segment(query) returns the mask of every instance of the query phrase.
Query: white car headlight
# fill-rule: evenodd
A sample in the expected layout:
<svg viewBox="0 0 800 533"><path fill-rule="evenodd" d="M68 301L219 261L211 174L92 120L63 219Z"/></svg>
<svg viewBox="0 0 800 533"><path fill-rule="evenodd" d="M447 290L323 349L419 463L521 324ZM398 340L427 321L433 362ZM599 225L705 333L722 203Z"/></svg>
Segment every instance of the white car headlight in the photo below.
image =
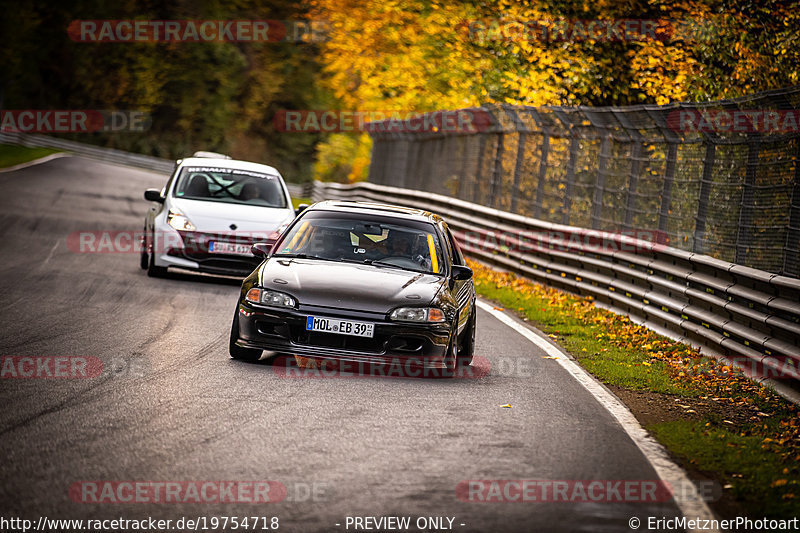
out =
<svg viewBox="0 0 800 533"><path fill-rule="evenodd" d="M438 308L434 307L428 308L402 307L394 310L390 313L389 318L394 321L417 322L444 322L446 319L444 313Z"/></svg>
<svg viewBox="0 0 800 533"><path fill-rule="evenodd" d="M296 299L289 295L278 291L257 288L253 287L247 292L245 299L250 302L257 303L274 307L294 308L298 305Z"/></svg>
<svg viewBox="0 0 800 533"><path fill-rule="evenodd" d="M167 218L167 223L176 230L183 231L195 231L196 229L195 225L181 212L170 208Z"/></svg>

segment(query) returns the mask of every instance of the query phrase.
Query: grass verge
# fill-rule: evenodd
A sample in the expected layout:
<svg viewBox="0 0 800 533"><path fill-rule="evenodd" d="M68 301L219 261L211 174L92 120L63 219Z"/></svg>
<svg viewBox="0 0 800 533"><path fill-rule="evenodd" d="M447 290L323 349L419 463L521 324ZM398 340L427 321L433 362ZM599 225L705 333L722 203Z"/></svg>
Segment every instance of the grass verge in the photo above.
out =
<svg viewBox="0 0 800 533"><path fill-rule="evenodd" d="M479 295L513 311L536 326L574 356L581 365L611 388L627 405L648 430L670 451L687 470L715 479L723 489L721 499L709 504L724 518L739 516L782 518L794 518L800 514L800 409L772 391L749 380L737 369L702 355L691 347L662 336L621 316L595 306L591 298L582 298L471 262L476 290Z"/></svg>
<svg viewBox="0 0 800 533"><path fill-rule="evenodd" d="M310 199L312 198L302 197L298 197L300 198L292 198L293 209L297 209L298 208L300 204L305 204L310 205L314 202Z"/></svg>
<svg viewBox="0 0 800 533"><path fill-rule="evenodd" d="M15 145L0 144L0 168L5 168L38 159L59 151L46 148L32 148Z"/></svg>

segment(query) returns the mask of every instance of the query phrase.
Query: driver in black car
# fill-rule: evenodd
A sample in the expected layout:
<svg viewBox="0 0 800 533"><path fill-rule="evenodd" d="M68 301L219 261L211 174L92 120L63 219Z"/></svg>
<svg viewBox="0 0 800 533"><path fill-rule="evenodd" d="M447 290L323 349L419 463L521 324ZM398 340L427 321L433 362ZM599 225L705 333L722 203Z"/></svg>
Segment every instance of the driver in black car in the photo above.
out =
<svg viewBox="0 0 800 533"><path fill-rule="evenodd" d="M411 258L411 239L407 233L398 233L393 235L388 241L387 254L391 257L398 257Z"/></svg>
<svg viewBox="0 0 800 533"><path fill-rule="evenodd" d="M426 269L430 269L430 262L422 255L414 252L413 247L412 238L410 234L403 232L399 232L389 237L387 249L387 255L390 257L400 257L409 259Z"/></svg>

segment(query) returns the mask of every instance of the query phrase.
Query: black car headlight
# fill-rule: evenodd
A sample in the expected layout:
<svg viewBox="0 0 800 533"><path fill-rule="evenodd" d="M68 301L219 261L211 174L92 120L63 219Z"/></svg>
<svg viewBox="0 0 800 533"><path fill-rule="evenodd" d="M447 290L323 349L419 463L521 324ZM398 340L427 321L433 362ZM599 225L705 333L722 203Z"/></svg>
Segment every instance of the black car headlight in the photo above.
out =
<svg viewBox="0 0 800 533"><path fill-rule="evenodd" d="M293 297L282 292L258 288L251 288L247 293L245 297L246 301L274 307L291 308L295 308L297 305L297 300Z"/></svg>
<svg viewBox="0 0 800 533"><path fill-rule="evenodd" d="M446 317L441 309L434 307L427 308L413 307L400 307L392 311L389 316L390 320L407 322L428 323L437 323L446 321Z"/></svg>

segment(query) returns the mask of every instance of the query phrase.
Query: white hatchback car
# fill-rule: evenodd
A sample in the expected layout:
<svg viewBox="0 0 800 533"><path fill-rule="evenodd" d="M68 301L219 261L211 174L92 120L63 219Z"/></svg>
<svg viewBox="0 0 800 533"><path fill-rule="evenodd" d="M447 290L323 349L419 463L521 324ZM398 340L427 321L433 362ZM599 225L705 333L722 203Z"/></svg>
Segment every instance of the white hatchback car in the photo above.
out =
<svg viewBox="0 0 800 533"><path fill-rule="evenodd" d="M178 161L174 170L163 190L151 189L145 191L144 197L153 203L145 218L140 265L151 276L163 276L169 267L205 273L242 276L249 274L260 262L251 252L252 243L274 240L295 217L289 192L279 172L270 166L250 162L221 158L193 157Z"/></svg>

